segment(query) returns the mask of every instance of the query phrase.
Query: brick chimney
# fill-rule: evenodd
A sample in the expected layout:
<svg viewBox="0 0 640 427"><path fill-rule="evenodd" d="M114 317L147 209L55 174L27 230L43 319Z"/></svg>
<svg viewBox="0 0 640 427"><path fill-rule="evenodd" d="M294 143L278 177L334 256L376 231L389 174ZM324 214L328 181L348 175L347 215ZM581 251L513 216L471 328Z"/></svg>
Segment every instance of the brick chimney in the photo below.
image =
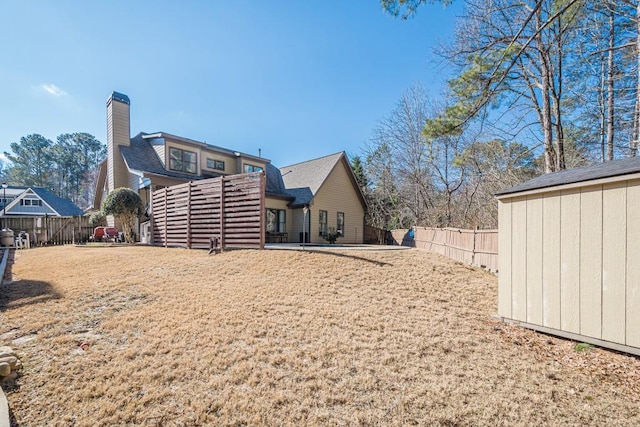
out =
<svg viewBox="0 0 640 427"><path fill-rule="evenodd" d="M119 146L130 146L130 101L128 96L114 91L109 97L106 104L107 110L107 175L108 191L112 191L116 188L129 186L128 171L120 152Z"/></svg>

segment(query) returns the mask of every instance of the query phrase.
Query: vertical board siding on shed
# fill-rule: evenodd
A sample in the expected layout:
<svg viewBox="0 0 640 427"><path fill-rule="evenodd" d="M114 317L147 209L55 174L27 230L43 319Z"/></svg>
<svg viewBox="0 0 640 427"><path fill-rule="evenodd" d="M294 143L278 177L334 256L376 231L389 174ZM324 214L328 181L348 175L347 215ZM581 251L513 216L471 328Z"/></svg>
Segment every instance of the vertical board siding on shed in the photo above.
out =
<svg viewBox="0 0 640 427"><path fill-rule="evenodd" d="M511 286L512 298L512 315L515 320L526 321L527 297L527 288L526 283L527 273L527 207L526 198L514 201L512 205L512 254L518 254L518 256L512 256L512 282Z"/></svg>
<svg viewBox="0 0 640 427"><path fill-rule="evenodd" d="M625 288L626 274L626 217L627 213L626 206L626 183L603 186L603 242L602 252L603 256L602 263L602 339L615 342L625 342L625 312L620 305L620 302L625 300Z"/></svg>
<svg viewBox="0 0 640 427"><path fill-rule="evenodd" d="M535 198L528 198L526 202L527 221L526 230L526 254L527 310L527 314L526 319L528 323L542 324L543 320L543 294L542 269L529 268L527 266L542 265L543 257L543 200L540 196Z"/></svg>
<svg viewBox="0 0 640 427"><path fill-rule="evenodd" d="M631 346L640 347L640 269L639 265L640 261L640 182L630 182L627 187L627 223L626 244L627 248L626 261L626 287L625 304L620 305L618 309L622 311L624 309L626 313L626 329L625 344Z"/></svg>
<svg viewBox="0 0 640 427"><path fill-rule="evenodd" d="M560 289L561 329L569 332L580 333L580 206L581 190L562 191L561 196L561 231L560 235L561 249L561 276Z"/></svg>
<svg viewBox="0 0 640 427"><path fill-rule="evenodd" d="M498 306L499 314L503 317L572 334L588 339L640 348L640 180L621 181L558 191L502 198L499 203L500 243L500 264Z"/></svg>
<svg viewBox="0 0 640 427"><path fill-rule="evenodd" d="M543 231L542 288L543 326L559 329L560 327L561 312L560 269L561 239L558 237L561 236L561 199L557 193L555 197L545 197L543 200Z"/></svg>
<svg viewBox="0 0 640 427"><path fill-rule="evenodd" d="M499 315L507 318L512 318L512 294L511 290L512 280L512 267L511 269L512 257L511 233L512 227L511 223L512 215L512 204L510 200L499 203L498 207L499 223L507 232L502 232L498 233L499 245L498 243L499 264L498 269L499 273L498 278L499 285L498 294L498 311Z"/></svg>
<svg viewBox="0 0 640 427"><path fill-rule="evenodd" d="M602 185L594 188L586 188L581 190L581 202L580 219L581 223L580 238L580 333L584 335L601 338L602 326L601 318L602 298Z"/></svg>

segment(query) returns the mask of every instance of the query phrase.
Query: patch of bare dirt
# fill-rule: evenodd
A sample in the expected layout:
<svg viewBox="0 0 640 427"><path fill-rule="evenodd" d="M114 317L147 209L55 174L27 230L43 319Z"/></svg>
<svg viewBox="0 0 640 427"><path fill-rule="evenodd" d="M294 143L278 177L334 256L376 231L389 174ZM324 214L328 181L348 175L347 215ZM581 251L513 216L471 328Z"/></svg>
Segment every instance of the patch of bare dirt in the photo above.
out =
<svg viewBox="0 0 640 427"><path fill-rule="evenodd" d="M576 353L572 342L495 322L490 317L496 310L497 279L492 275L422 251L316 253L283 251L234 251L212 256L203 251L141 247L80 248L68 246L35 249L17 252L11 279L0 287L0 344L13 345L25 367L13 385L4 386L15 423L24 426L59 425L97 426L126 425L495 425L640 425L639 359L599 348Z"/></svg>

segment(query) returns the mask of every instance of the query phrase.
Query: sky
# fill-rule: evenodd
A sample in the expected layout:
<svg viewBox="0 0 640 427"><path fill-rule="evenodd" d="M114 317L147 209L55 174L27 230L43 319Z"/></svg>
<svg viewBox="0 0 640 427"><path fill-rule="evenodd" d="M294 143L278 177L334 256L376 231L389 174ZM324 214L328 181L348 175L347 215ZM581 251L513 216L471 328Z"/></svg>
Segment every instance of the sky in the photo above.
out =
<svg viewBox="0 0 640 427"><path fill-rule="evenodd" d="M390 113L402 94L413 84L422 84L433 94L440 92L448 75L447 66L434 52L434 47L450 39L461 2L454 2L454 6L425 5L412 20L397 19L382 11L379 0L127 1L28 1L0 0L0 83L3 96L0 105L0 152L10 151L10 144L29 134L38 133L54 141L61 133L88 132L106 144L106 99L114 90L128 95L131 101L131 133L161 131L255 155L259 152L278 167L342 151L352 156L362 154L378 123Z"/></svg>

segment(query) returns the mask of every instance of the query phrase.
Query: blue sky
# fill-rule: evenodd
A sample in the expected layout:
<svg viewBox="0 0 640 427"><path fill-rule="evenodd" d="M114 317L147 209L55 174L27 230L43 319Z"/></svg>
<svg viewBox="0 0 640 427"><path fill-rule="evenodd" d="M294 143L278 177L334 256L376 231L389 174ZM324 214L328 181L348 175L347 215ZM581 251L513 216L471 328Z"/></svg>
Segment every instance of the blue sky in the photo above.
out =
<svg viewBox="0 0 640 427"><path fill-rule="evenodd" d="M351 154L359 154L371 136L374 128L393 108L402 93L414 83L421 83L435 95L440 91L448 72L445 64L433 54L433 47L451 37L455 18L460 13L461 1L446 9L439 5L425 5L416 17L403 22L383 12L378 0L150 1L0 1L0 36L2 40L0 71L3 98L0 104L0 152L7 151L22 136L37 132L50 139L67 132L89 132L106 144L106 99L113 90L127 94L131 100L131 133L162 131L256 155L259 150L278 167L344 150Z"/></svg>

